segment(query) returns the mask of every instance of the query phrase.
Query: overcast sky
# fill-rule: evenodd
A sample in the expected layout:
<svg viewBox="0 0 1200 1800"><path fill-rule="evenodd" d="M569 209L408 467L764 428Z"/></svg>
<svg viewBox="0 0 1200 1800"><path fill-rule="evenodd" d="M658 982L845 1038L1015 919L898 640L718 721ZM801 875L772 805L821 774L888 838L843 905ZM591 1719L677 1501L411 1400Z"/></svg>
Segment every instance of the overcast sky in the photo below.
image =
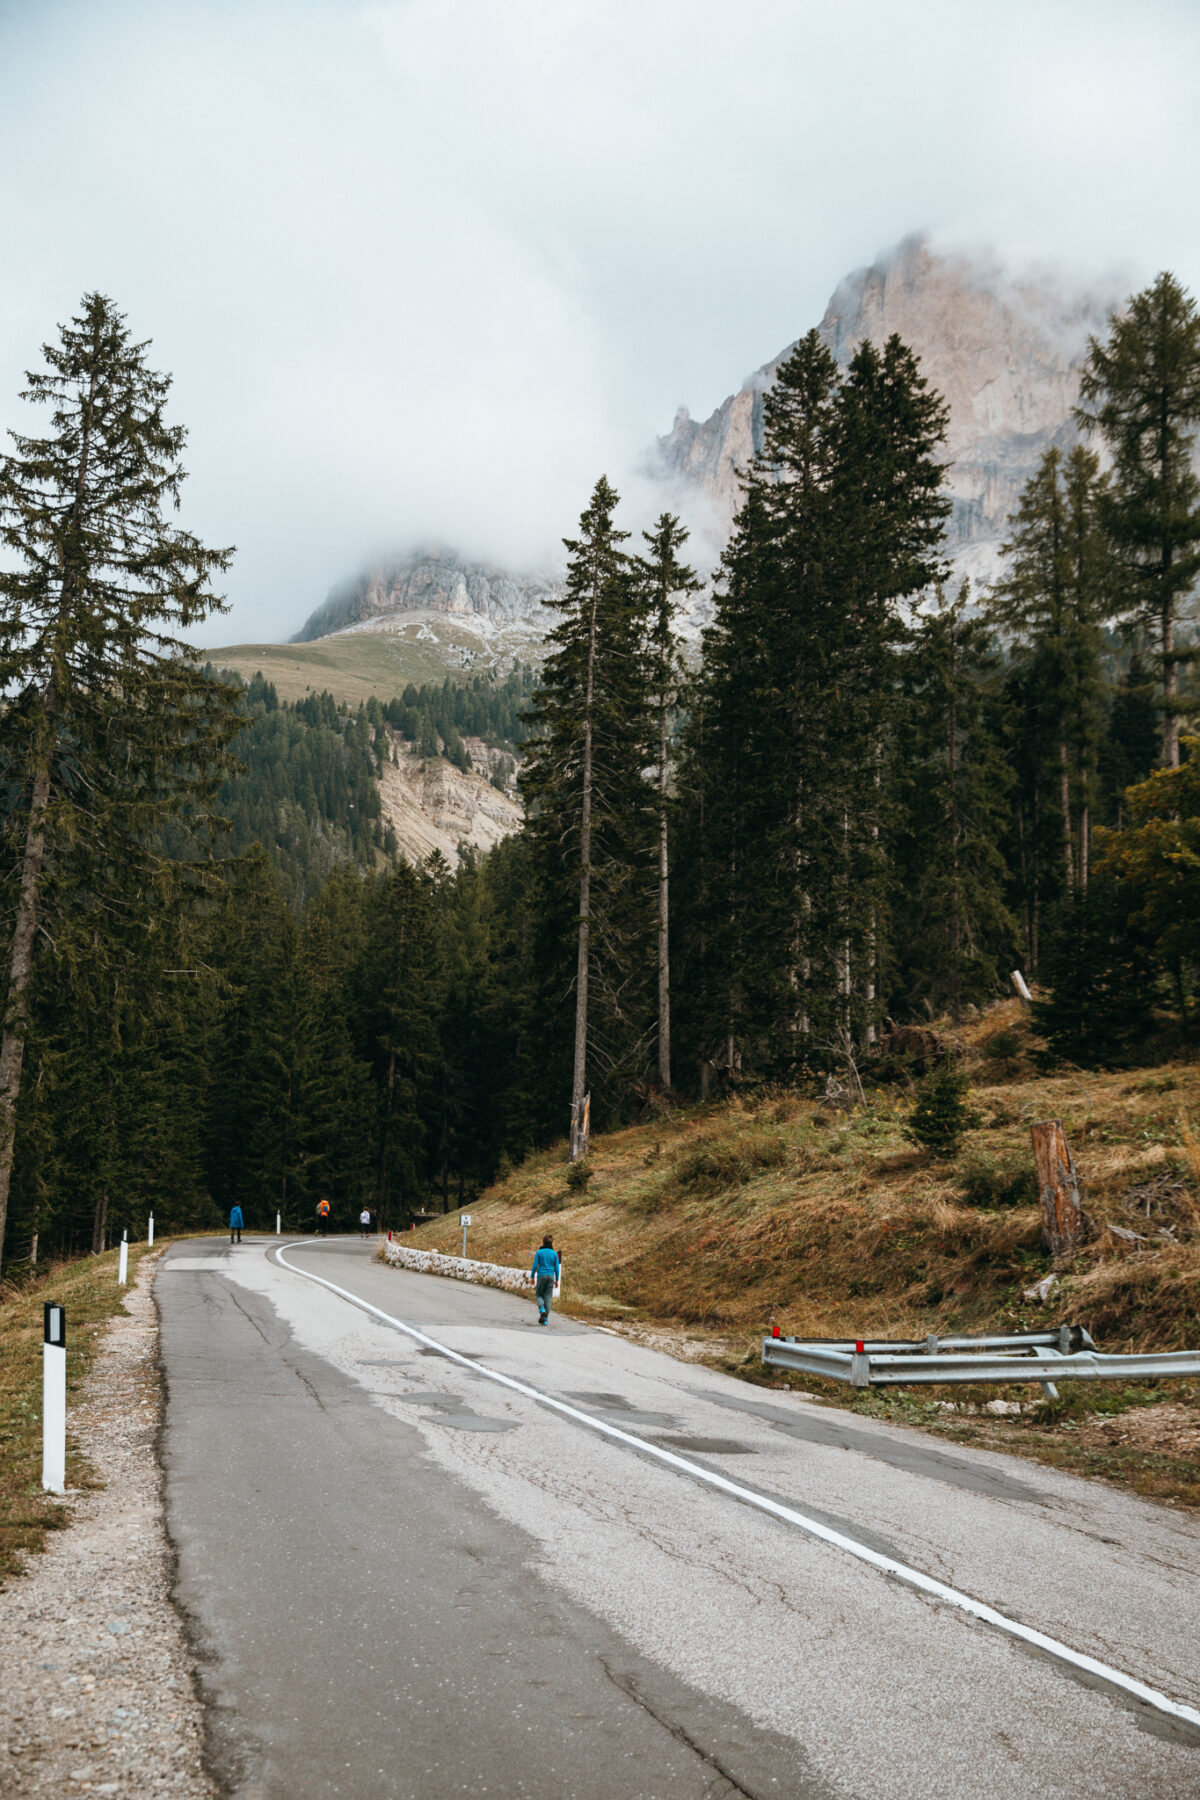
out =
<svg viewBox="0 0 1200 1800"><path fill-rule="evenodd" d="M475 555L531 566L551 557L601 469L621 483L682 402L698 417L819 316L837 280L916 229L954 245L988 244L1013 263L1054 259L1074 274L1126 265L1140 278L1166 266L1200 289L1200 7L1195 0L837 0L212 0L0 0L0 214L6 258L0 290L0 425L16 422L21 372L86 290L108 292L175 381L173 417L190 428L185 521L212 543L236 543L229 618L214 621L207 642L289 637L330 586L376 551L436 535Z"/></svg>

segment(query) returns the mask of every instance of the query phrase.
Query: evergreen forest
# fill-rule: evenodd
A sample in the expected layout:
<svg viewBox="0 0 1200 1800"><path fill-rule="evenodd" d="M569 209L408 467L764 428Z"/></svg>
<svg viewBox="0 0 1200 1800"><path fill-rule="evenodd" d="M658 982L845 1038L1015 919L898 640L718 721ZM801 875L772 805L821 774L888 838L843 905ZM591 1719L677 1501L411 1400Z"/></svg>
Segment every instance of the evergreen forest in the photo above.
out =
<svg viewBox="0 0 1200 1800"><path fill-rule="evenodd" d="M780 364L701 644L684 647L679 611L700 583L677 517L626 530L617 493L602 476L566 543L568 577L540 670L419 688L349 711L322 694L285 706L266 681L232 682L188 650L234 552L206 547L176 524L185 432L168 420L169 388L110 300L89 294L23 396L44 435L16 435L0 469L3 846L7 1000L0 1051L0 1231L7 1270L54 1252L100 1248L123 1229L212 1227L238 1203L251 1227L308 1228L322 1194L346 1227L365 1203L384 1227L460 1203L532 1147L560 1140L584 1162L591 1130L714 1092L885 1076L892 1024L967 1016L1027 979L1046 1056L1088 1068L1164 1054L1195 1034L1200 970L1200 772L1193 608L1200 565L1200 314L1167 273L1127 302L1089 352L1073 444L1048 450L1011 518L999 579L976 592L951 578L941 452L947 411L903 342L866 343L841 367L813 331ZM526 825L486 856L407 864L383 820L378 775L399 743L469 768L468 737L518 761Z"/></svg>

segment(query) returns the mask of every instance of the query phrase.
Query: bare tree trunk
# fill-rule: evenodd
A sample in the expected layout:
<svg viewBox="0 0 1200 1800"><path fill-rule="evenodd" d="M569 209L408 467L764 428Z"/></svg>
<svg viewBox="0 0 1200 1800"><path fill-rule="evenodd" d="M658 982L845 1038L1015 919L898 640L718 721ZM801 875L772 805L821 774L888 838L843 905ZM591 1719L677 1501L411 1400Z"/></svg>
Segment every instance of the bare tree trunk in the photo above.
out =
<svg viewBox="0 0 1200 1800"><path fill-rule="evenodd" d="M387 1171L395 1080L395 1049L390 1052L386 1088L386 1100L380 1150L378 1186L378 1208L382 1217L386 1213L390 1218L390 1207L388 1203Z"/></svg>
<svg viewBox="0 0 1200 1800"><path fill-rule="evenodd" d="M1163 764L1170 768L1178 767L1180 762L1179 721L1175 710L1178 690L1178 669L1175 657L1175 623L1173 602L1168 597L1161 614L1161 652L1163 667Z"/></svg>
<svg viewBox="0 0 1200 1800"><path fill-rule="evenodd" d="M1086 894L1088 885L1090 857L1090 809L1085 800L1082 808L1080 824L1079 865L1079 885L1081 893Z"/></svg>
<svg viewBox="0 0 1200 1800"><path fill-rule="evenodd" d="M1083 1240L1089 1226L1081 1205L1079 1179L1061 1122L1052 1120L1031 1126L1042 1214L1044 1240L1056 1264L1068 1259Z"/></svg>
<svg viewBox="0 0 1200 1800"><path fill-rule="evenodd" d="M9 961L9 991L0 1050L0 1257L3 1249L14 1152L17 1110L28 1020L28 997L38 919L39 887L45 852L46 818L50 786L50 744L44 743L33 785L15 922Z"/></svg>
<svg viewBox="0 0 1200 1800"><path fill-rule="evenodd" d="M94 1210L92 1249L93 1254L100 1254L105 1247L105 1242L107 1227L108 1196L106 1191L99 1198Z"/></svg>
<svg viewBox="0 0 1200 1800"><path fill-rule="evenodd" d="M1073 891L1075 887L1075 876L1070 796L1068 749L1065 739L1060 739L1059 746L1060 781L1060 803L1061 807L1065 871L1068 890Z"/></svg>
<svg viewBox="0 0 1200 1800"><path fill-rule="evenodd" d="M667 708L664 694L660 705L659 734L658 861L659 866L658 921L658 1070L660 1086L668 1093L671 1088L669 932L669 856L667 802L668 796L667 745Z"/></svg>
<svg viewBox="0 0 1200 1800"><path fill-rule="evenodd" d="M576 994L576 1010L569 1161L586 1159L588 1151L588 1122L585 1111L590 937L590 887L591 863L593 719L598 591L594 585L592 597L585 696L580 855L581 859Z"/></svg>

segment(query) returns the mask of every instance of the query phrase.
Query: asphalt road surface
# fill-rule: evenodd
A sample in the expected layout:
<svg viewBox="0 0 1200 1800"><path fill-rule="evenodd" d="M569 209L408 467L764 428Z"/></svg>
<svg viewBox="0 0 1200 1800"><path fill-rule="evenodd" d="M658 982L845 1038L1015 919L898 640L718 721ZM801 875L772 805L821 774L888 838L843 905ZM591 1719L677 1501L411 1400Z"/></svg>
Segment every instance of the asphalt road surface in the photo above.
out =
<svg viewBox="0 0 1200 1800"><path fill-rule="evenodd" d="M382 1267L359 1240L336 1239L287 1249L288 1269L273 1260L279 1240L191 1243L169 1252L156 1280L168 1398L164 1443L169 1528L178 1554L178 1596L201 1660L212 1767L237 1800L446 1800L459 1795L552 1800L703 1800L730 1795L808 1800L1194 1800L1200 1793L1200 1729L1054 1659L752 1503L781 1502L825 1531L927 1576L1190 1709L1200 1709L1200 1528L1192 1518L1030 1463L960 1448L740 1383L557 1316L544 1331L527 1299ZM741 1499L653 1456L656 1448L740 1487ZM566 1416L486 1371L569 1405ZM416 1338L344 1297L353 1295L417 1331Z"/></svg>

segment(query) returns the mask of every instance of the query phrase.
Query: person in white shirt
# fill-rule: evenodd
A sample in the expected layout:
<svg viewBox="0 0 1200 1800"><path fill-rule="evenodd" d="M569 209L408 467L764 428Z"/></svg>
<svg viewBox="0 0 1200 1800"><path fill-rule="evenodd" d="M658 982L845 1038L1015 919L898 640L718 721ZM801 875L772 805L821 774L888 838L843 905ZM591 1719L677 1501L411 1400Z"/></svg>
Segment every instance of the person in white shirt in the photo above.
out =
<svg viewBox="0 0 1200 1800"><path fill-rule="evenodd" d="M370 1234L371 1216L369 1209L364 1208L360 1214L360 1233L363 1238L367 1238Z"/></svg>

